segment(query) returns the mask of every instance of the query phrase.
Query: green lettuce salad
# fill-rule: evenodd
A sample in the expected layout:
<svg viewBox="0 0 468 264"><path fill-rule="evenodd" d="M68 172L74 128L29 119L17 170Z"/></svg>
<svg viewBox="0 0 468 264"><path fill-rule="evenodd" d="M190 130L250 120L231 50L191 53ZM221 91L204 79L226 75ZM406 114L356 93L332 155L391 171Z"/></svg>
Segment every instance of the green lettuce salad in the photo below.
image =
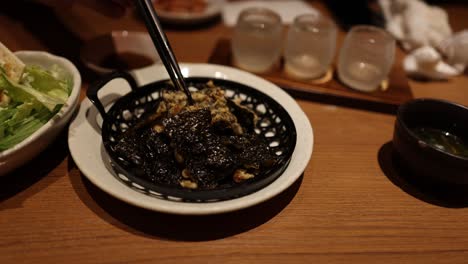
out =
<svg viewBox="0 0 468 264"><path fill-rule="evenodd" d="M39 66L26 65L18 81L15 81L8 77L7 70L7 65L0 64L0 151L8 149L22 141L50 120L60 109L66 101L70 94L73 86L73 82L71 76L57 66L54 66L49 69L45 69Z"/></svg>

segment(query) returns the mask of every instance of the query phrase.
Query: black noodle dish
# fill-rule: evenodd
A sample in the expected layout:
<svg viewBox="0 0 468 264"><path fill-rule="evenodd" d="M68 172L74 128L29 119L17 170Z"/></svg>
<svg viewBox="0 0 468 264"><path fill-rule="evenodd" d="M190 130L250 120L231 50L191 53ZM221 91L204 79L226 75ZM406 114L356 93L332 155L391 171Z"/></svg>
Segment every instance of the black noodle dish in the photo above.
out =
<svg viewBox="0 0 468 264"><path fill-rule="evenodd" d="M161 92L162 100L137 123L122 134L113 147L115 152L140 170L139 177L155 184L190 190L208 190L232 187L252 180L264 171L269 169L278 161L278 157L269 146L264 137L255 134L255 126L258 118L255 112L233 100L227 99L224 90L216 86L210 81L191 94L196 103L189 105L185 95L182 91L165 90Z"/></svg>

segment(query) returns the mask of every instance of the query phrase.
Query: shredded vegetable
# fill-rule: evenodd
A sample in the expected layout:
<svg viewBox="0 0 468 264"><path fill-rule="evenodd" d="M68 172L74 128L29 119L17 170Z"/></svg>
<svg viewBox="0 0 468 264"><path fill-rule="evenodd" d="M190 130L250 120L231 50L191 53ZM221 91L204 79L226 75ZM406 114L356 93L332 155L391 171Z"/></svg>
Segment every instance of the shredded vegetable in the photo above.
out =
<svg viewBox="0 0 468 264"><path fill-rule="evenodd" d="M9 78L5 69L0 65L0 151L8 149L22 141L50 120L60 109L65 103L71 92L72 86L72 78L59 68L55 66L50 69L45 69L39 66L29 65L24 68L20 80L16 82Z"/></svg>

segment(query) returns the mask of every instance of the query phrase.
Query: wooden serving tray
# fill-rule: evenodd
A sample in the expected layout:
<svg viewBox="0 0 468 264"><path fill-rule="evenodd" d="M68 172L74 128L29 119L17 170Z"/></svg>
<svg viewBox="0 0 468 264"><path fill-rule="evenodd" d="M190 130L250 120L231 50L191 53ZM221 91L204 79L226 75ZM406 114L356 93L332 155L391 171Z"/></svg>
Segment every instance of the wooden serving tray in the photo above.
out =
<svg viewBox="0 0 468 264"><path fill-rule="evenodd" d="M294 96L306 99L316 100L321 102L328 103L383 112L389 112L394 113L399 105L413 98L411 90L408 83L408 80L401 65L403 54L398 48L395 63L390 73L388 81L388 86L386 90L381 89L370 93L360 92L347 87L337 79L336 72L333 72L333 77L328 82L321 83L316 80L297 80L293 79L284 72L282 63L275 69L267 73L256 74L276 84ZM221 39L217 44L209 60L210 63L233 66L231 52L230 39Z"/></svg>

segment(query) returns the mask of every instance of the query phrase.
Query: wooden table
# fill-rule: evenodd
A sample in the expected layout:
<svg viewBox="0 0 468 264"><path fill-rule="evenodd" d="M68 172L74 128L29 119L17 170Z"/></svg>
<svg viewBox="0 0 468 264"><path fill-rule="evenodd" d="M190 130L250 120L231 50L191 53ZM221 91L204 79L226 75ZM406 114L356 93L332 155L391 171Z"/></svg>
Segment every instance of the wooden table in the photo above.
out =
<svg viewBox="0 0 468 264"><path fill-rule="evenodd" d="M0 263L255 263L468 263L468 191L454 192L429 189L411 183L393 163L391 143L395 116L297 99L298 102L309 118L314 130L315 140L313 156L302 177L289 189L275 198L249 209L221 215L195 217L166 215L133 207L108 195L89 182L76 167L69 154L65 131L56 142L29 164L0 180ZM144 30L143 25L132 14L120 20L107 19L92 11L80 8L56 16L46 11L41 18L34 10L15 7L5 15L0 9L0 40L14 50L28 49L48 51L64 55L78 63L78 48L83 41L112 29ZM189 31L168 30L168 36L180 60L191 62L206 62L217 40L230 34L220 23L212 26ZM409 82L415 97L429 97L442 98L468 105L468 77L462 76L447 82ZM454 30L468 28L468 8L460 4L447 5ZM83 96L89 82L94 78L81 68L84 77ZM56 20L64 21L69 30L65 30ZM320 4L313 2L318 8L323 9Z"/></svg>

